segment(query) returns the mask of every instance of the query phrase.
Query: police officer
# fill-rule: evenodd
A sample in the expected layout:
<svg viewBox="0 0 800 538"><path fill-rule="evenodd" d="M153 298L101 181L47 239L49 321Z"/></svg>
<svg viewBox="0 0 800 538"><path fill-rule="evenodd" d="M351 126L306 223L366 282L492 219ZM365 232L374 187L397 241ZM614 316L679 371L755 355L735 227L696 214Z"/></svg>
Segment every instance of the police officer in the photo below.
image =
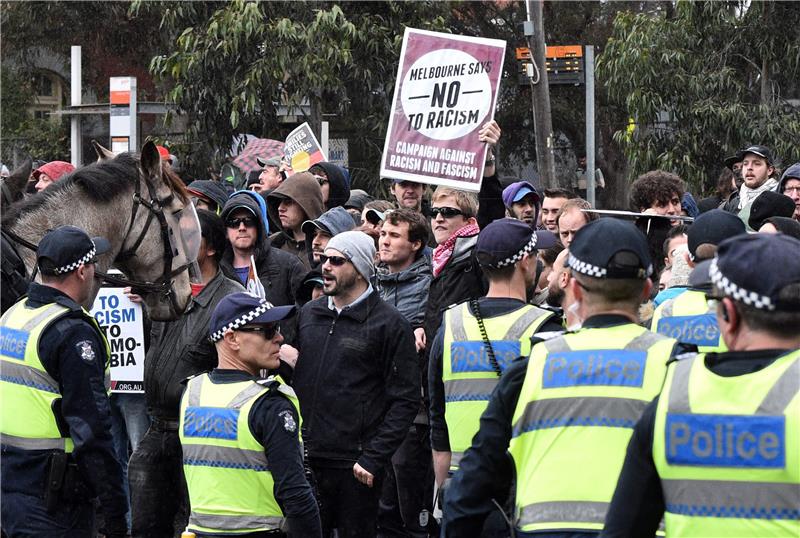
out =
<svg viewBox="0 0 800 538"><path fill-rule="evenodd" d="M489 283L489 290L485 297L450 307L445 313L442 325L432 345L430 357L429 380L431 398L430 409L433 455L437 484L441 485L449 473L457 471L459 462L478 429L479 419L502 373L515 358L529 355L532 335L540 330L560 331L562 327L553 319L553 313L525 303L526 290L535 283L537 234L525 223L517 219L505 218L491 222L480 234L475 249L475 254Z"/></svg>
<svg viewBox="0 0 800 538"><path fill-rule="evenodd" d="M670 364L662 393L647 408L634 429L606 523L605 536L652 536L663 515L667 536L696 537L721 536L800 536L800 424L800 241L787 235L741 235L721 243L709 272L715 288L708 300L714 305L727 352L690 355Z"/></svg>
<svg viewBox="0 0 800 538"><path fill-rule="evenodd" d="M579 305L576 312L583 322L581 329L535 344L528 360L513 364L499 381L470 449L466 454L445 498L444 529L447 536L468 536L491 508L491 496L503 496L510 486L512 473L516 478L514 521L517 537L546 532L547 536L571 535L575 532L597 534L601 529L635 421L660 388L675 341L637 326L639 304L650 296L652 266L646 239L632 224L612 219L599 219L580 228L571 244L568 265L573 275L569 287Z"/></svg>
<svg viewBox="0 0 800 538"><path fill-rule="evenodd" d="M712 260L721 242L731 237L746 233L744 222L735 215L715 208L699 216L688 230L688 264L694 268L690 276L689 287L677 296L664 302L655 310L651 323L651 329L661 334L674 338L687 346L695 346L696 350L704 352L718 352L727 350L721 339L714 309L709 307L705 298L710 284L708 280L707 266L697 267L701 263Z"/></svg>
<svg viewBox="0 0 800 538"><path fill-rule="evenodd" d="M243 292L225 296L216 307L210 320L210 338L215 343L220 365L210 372L189 379L181 403L179 434L183 450L184 468L191 506L189 529L199 536L264 536L283 535L282 530L288 527L289 536L304 537L322 536L319 511L311 489L305 477L299 436L300 420L294 391L274 378L258 379L259 370L278 368L282 339L278 322L294 314L294 306L274 307L267 301Z"/></svg>
<svg viewBox="0 0 800 538"><path fill-rule="evenodd" d="M63 226L46 233L39 245L36 259L43 284L31 283L27 295L8 310L0 321L0 401L2 457L2 530L9 536L87 537L95 535L93 498L99 497L104 517L105 536L125 536L127 528L125 517L127 506L121 467L112 448L111 413L105 383L109 354L107 341L95 320L80 306L91 302L97 256L110 249L104 238L90 238L81 228Z"/></svg>

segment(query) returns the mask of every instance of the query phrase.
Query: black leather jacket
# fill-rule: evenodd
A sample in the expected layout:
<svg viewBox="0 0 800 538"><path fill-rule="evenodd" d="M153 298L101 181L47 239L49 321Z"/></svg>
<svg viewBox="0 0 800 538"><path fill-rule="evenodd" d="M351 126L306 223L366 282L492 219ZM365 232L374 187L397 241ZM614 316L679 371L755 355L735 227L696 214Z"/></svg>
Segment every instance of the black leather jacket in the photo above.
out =
<svg viewBox="0 0 800 538"><path fill-rule="evenodd" d="M165 420L177 420L179 416L180 400L184 388L181 382L188 377L202 372L209 371L218 365L215 345L208 340L208 331L211 315L218 302L227 295L245 290L240 284L226 277L219 270L217 275L211 279L202 291L192 299L184 314L177 320L166 322L153 322L151 332L150 346L147 352L144 367L144 385L149 415Z"/></svg>

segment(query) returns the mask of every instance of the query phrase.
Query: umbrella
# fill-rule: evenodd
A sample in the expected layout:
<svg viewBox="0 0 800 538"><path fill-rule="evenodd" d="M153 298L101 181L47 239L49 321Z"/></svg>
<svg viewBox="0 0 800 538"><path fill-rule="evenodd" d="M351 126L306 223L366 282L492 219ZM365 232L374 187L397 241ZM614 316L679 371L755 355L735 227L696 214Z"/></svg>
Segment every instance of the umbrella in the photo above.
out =
<svg viewBox="0 0 800 538"><path fill-rule="evenodd" d="M257 158L264 160L276 157L283 157L284 142L270 139L260 139L256 138L250 140L244 150L233 160L233 164L235 165L246 174L249 172L259 170L262 168L257 162Z"/></svg>

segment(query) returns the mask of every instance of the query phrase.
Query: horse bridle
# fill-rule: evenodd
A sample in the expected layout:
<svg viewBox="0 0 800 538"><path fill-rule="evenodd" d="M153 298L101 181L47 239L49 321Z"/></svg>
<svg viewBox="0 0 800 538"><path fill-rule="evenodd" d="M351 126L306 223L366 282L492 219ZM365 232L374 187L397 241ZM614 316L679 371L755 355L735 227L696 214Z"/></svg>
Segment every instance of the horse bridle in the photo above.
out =
<svg viewBox="0 0 800 538"><path fill-rule="evenodd" d="M170 235L172 231L167 223L163 208L170 205L175 196L172 192L168 197L162 200L158 199L155 188L146 177L145 181L150 199L146 200L141 195L140 181L136 182L129 225L122 242L122 250L116 257L114 261L122 263L136 255L136 251L143 241L154 218L158 219L164 252L164 268L161 277L153 281L144 281L125 278L99 271L95 271L105 282L124 287L128 286L132 288L131 292L136 294L153 293L160 294L163 298L168 298L175 312L180 312L171 282L174 277L189 269L191 262L185 263L172 271L172 261L175 255L171 246ZM124 249L126 243L133 229L137 213L140 206L144 206L149 212L145 223L137 239L131 247Z"/></svg>
<svg viewBox="0 0 800 538"><path fill-rule="evenodd" d="M169 300L175 312L180 312L171 282L172 278L189 269L192 263L188 262L171 271L173 256L169 235L171 231L165 217L163 207L169 205L174 197L174 193L162 200L158 199L154 187L146 177L145 181L150 199L146 201L141 195L141 182L137 180L134 191L130 222L122 243L123 249L133 228L139 206L144 206L149 212L146 222L134 244L117 255L114 261L123 262L134 256L136 251L143 241L153 219L157 218L159 222L162 241L164 248L164 269L161 277L153 281L144 281L125 278L96 270L95 275L99 277L105 282L123 287L131 287L133 293L139 294L148 293L156 293ZM7 236L17 243L35 252L39 246L8 230L4 230Z"/></svg>

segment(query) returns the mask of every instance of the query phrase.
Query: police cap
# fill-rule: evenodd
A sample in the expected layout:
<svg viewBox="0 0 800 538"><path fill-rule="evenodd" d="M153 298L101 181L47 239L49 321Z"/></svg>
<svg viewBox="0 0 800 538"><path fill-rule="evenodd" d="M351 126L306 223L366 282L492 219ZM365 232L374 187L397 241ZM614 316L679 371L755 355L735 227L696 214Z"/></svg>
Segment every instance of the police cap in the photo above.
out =
<svg viewBox="0 0 800 538"><path fill-rule="evenodd" d="M222 339L228 330L235 330L246 325L256 325L273 323L284 319L292 315L295 309L295 305L274 306L268 301L245 292L238 292L224 297L217 305L212 314L209 327L209 337L212 342L216 342Z"/></svg>
<svg viewBox="0 0 800 538"><path fill-rule="evenodd" d="M736 301L761 310L783 310L796 311L800 310L800 293L780 295L790 284L800 284L800 240L783 234L751 234L736 236L721 243L716 256L709 267L710 280L724 295Z"/></svg>
<svg viewBox="0 0 800 538"><path fill-rule="evenodd" d="M110 250L110 244L105 238L99 237L92 238L83 230L74 226L65 225L54 229L45 234L38 246L37 253L37 264L43 275L59 275L66 274L77 269L82 264L91 263L94 258Z"/></svg>
<svg viewBox="0 0 800 538"><path fill-rule="evenodd" d="M631 223L611 218L602 218L590 222L579 229L569 247L567 266L574 272L596 278L625 279L646 279L652 274L653 268L645 235Z"/></svg>
<svg viewBox="0 0 800 538"><path fill-rule="evenodd" d="M516 264L524 255L535 251L537 236L533 229L527 224L516 219L504 218L493 221L480 232L475 248L475 254L478 261L482 266L500 268Z"/></svg>

